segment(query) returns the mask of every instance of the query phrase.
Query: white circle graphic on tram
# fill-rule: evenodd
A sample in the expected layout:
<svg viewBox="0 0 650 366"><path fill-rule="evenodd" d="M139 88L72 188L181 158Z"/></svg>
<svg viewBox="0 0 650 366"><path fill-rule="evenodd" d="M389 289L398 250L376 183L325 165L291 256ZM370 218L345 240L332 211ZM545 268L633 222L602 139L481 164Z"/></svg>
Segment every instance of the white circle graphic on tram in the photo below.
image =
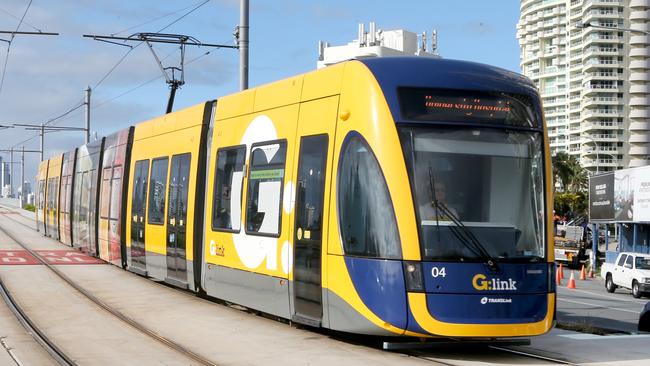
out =
<svg viewBox="0 0 650 366"><path fill-rule="evenodd" d="M266 259L266 270L278 270L278 238L248 235L242 229L239 233L233 235L233 240L236 251L243 265L250 269L257 269ZM281 182L259 182L257 202L258 212L264 212L261 224L259 224L258 230L262 232L268 232L274 228L273 224L279 220L277 209L279 205L279 189L275 195L274 193ZM245 131L241 141L241 145L246 145L246 161L250 161L251 147L254 143L277 140L277 132L272 120L267 115L260 115L252 120ZM231 210L232 214L239 213L243 187L237 187L233 185L231 195ZM279 144L277 149L272 146L263 150L267 161L270 161L279 150ZM241 225L246 229L245 215L240 215L242 221ZM237 177L237 181L233 175L233 181L241 182L241 177ZM275 212L270 209L276 207ZM274 206L274 200L278 200ZM269 195L263 192L272 193Z"/></svg>
<svg viewBox="0 0 650 366"><path fill-rule="evenodd" d="M282 269L285 274L287 274L291 271L293 263L292 264L293 260L292 248L289 242L285 241L282 245L281 252L281 263Z"/></svg>
<svg viewBox="0 0 650 366"><path fill-rule="evenodd" d="M295 196L294 185L292 181L289 181L285 186L284 190L283 199L283 206L284 210L287 214L291 214L295 204Z"/></svg>

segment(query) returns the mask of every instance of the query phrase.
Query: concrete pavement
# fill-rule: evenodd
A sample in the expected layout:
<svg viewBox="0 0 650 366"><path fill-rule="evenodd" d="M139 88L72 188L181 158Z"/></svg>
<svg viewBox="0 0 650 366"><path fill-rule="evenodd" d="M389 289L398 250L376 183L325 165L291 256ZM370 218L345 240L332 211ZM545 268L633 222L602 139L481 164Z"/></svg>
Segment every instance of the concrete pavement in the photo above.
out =
<svg viewBox="0 0 650 366"><path fill-rule="evenodd" d="M650 298L635 299L629 290L618 288L614 294L606 292L603 279L597 278L585 280L578 280L579 272L575 270L577 289L569 289L565 288L571 271L565 270L565 278L562 285L558 287L557 316L559 322L588 326L629 333L636 333L640 312Z"/></svg>

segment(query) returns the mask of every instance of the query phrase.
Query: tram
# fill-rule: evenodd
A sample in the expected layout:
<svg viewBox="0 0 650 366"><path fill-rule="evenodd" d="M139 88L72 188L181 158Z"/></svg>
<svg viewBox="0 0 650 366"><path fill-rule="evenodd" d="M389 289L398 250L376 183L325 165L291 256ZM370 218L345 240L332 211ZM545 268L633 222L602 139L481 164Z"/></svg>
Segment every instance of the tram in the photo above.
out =
<svg viewBox="0 0 650 366"><path fill-rule="evenodd" d="M146 121L41 164L39 171L37 222L46 235L52 231L49 211L69 213L61 240L130 271L196 292L307 325L360 334L387 336L486 338L528 337L546 333L554 325L556 296L553 267L551 172L548 141L538 93L531 80L506 70L470 62L428 58L400 57L354 60L233 94ZM69 158L74 164L59 191L73 194L54 208L46 181L60 175Z"/></svg>

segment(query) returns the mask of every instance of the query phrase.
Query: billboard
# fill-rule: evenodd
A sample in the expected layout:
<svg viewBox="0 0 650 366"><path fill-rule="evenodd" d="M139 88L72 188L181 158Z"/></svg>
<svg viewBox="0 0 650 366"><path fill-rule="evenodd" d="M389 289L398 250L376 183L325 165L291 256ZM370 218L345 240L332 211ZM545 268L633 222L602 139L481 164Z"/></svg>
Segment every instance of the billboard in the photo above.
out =
<svg viewBox="0 0 650 366"><path fill-rule="evenodd" d="M591 176L589 182L589 216L591 221L613 221L615 216L614 201L614 193L615 177L614 173Z"/></svg>
<svg viewBox="0 0 650 366"><path fill-rule="evenodd" d="M633 221L638 222L650 222L650 166L645 166L634 169L633 192Z"/></svg>
<svg viewBox="0 0 650 366"><path fill-rule="evenodd" d="M614 221L630 222L634 221L634 185L636 176L635 169L623 169L615 172L614 197Z"/></svg>
<svg viewBox="0 0 650 366"><path fill-rule="evenodd" d="M612 173L594 175L589 178L589 213L590 221L613 222L650 222L650 166L618 170Z"/></svg>

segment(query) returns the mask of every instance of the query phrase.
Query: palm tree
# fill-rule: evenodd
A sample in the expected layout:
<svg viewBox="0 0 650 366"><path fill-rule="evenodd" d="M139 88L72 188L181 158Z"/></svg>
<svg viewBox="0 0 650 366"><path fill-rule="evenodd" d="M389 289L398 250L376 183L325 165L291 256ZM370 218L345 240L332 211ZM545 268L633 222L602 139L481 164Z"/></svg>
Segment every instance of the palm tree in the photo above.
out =
<svg viewBox="0 0 650 366"><path fill-rule="evenodd" d="M552 161L553 173L554 181L560 182L561 190L575 193L585 191L588 185L588 175L586 170L580 164L576 156L567 154L566 152L558 152L553 156Z"/></svg>

